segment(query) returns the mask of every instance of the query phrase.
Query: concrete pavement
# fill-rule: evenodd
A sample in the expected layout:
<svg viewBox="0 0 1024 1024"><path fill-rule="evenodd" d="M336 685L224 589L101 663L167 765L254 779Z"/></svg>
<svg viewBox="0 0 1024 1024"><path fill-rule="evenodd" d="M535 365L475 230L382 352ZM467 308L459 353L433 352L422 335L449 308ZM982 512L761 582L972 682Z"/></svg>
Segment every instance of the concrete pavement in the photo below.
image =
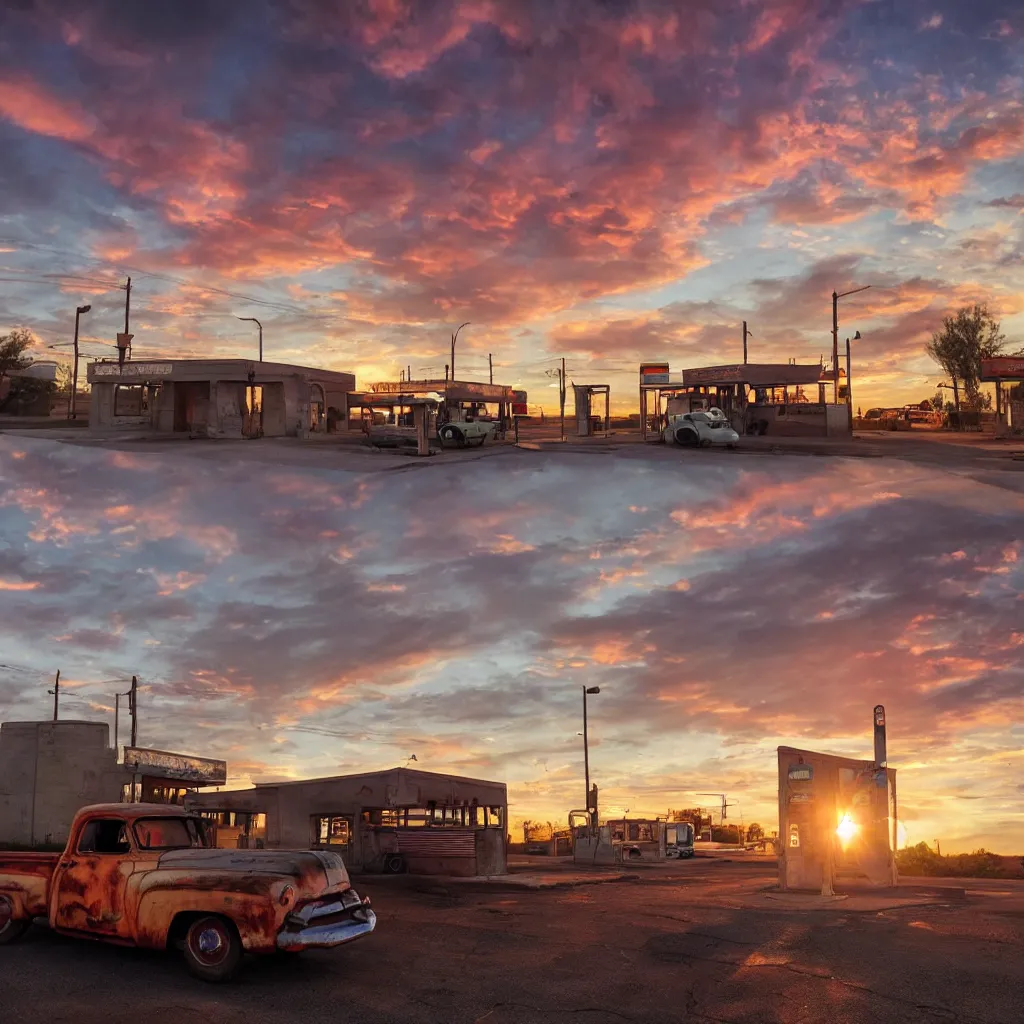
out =
<svg viewBox="0 0 1024 1024"><path fill-rule="evenodd" d="M351 946L281 959L250 960L233 986L210 986L187 975L178 955L137 951L78 941L33 928L21 942L0 948L0 1001L4 1019L32 1024L175 1024L196 1019L208 1024L272 1024L352 1021L361 1024L662 1024L909 1024L959 1021L968 1024L1010 1024L1021 1019L1020 993L1024 990L1024 915L1012 892L1020 886L969 882L963 900L870 911L793 909L732 906L730 892L765 874L757 865L694 863L688 878L505 893L425 893L364 881L380 921L375 934Z"/></svg>

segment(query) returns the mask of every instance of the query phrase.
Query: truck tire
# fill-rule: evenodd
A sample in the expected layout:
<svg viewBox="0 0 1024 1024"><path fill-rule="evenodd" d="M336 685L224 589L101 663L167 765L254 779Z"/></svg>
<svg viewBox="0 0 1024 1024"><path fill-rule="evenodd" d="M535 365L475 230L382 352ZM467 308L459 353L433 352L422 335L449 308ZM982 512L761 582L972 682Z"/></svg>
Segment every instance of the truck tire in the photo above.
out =
<svg viewBox="0 0 1024 1024"><path fill-rule="evenodd" d="M696 431L691 428L681 427L676 429L675 434L675 439L678 444L686 446L699 446L700 442L699 436Z"/></svg>
<svg viewBox="0 0 1024 1024"><path fill-rule="evenodd" d="M15 916L16 910L13 902L9 897L0 895L0 945L11 943L21 937L31 924L31 919L20 919Z"/></svg>
<svg viewBox="0 0 1024 1024"><path fill-rule="evenodd" d="M192 921L186 933L184 941L184 955L188 969L196 976L209 982L222 982L230 979L238 969L242 954L241 940L233 923L225 918L214 915L204 915Z"/></svg>

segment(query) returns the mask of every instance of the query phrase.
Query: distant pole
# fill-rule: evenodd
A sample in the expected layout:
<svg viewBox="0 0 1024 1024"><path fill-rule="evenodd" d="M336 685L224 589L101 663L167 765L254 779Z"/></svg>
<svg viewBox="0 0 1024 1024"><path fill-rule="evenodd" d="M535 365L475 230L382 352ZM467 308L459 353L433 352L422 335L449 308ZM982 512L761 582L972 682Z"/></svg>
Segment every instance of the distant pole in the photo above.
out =
<svg viewBox="0 0 1024 1024"><path fill-rule="evenodd" d="M560 410L561 432L561 440L565 442L565 400L566 394L565 381L566 377L565 364L565 359L563 356L561 361L560 384Z"/></svg>
<svg viewBox="0 0 1024 1024"><path fill-rule="evenodd" d="M263 347L262 324L257 318L251 317L235 317L240 320L257 323L259 334L259 354L258 361L263 362Z"/></svg>
<svg viewBox="0 0 1024 1024"><path fill-rule="evenodd" d="M451 337L451 379L455 381L455 346L458 335L462 328L469 325L471 322L465 322L458 327Z"/></svg>
<svg viewBox="0 0 1024 1024"><path fill-rule="evenodd" d="M743 363L747 365L748 359L748 346L747 342L748 336L748 332L747 321L743 321Z"/></svg>
<svg viewBox="0 0 1024 1024"><path fill-rule="evenodd" d="M127 279L126 288L125 319L124 333L127 334L130 332L130 304L131 280L130 275Z"/></svg>
<svg viewBox="0 0 1024 1024"><path fill-rule="evenodd" d="M115 693L115 711L114 734L114 742L115 758L118 754L119 740L119 704L122 693Z"/></svg>
<svg viewBox="0 0 1024 1024"><path fill-rule="evenodd" d="M133 675L129 695L129 708L131 716L131 743L132 747L136 747L137 737L137 686L138 688L137 676Z"/></svg>
<svg viewBox="0 0 1024 1024"><path fill-rule="evenodd" d="M54 723L58 720L59 706L59 689L60 671L57 669L53 690L48 692L53 694L54 698L53 719Z"/></svg>
<svg viewBox="0 0 1024 1024"><path fill-rule="evenodd" d="M838 404L838 293L834 290L832 294L832 328L833 340L832 363L834 382L834 404Z"/></svg>
<svg viewBox="0 0 1024 1024"><path fill-rule="evenodd" d="M846 362L847 384L847 398L849 417L849 421L851 432L853 425L852 385L851 382L851 344L849 336L846 340Z"/></svg>
<svg viewBox="0 0 1024 1024"><path fill-rule="evenodd" d="M488 354L489 370L489 381L493 386L493 368L492 355L491 353Z"/></svg>
<svg viewBox="0 0 1024 1024"><path fill-rule="evenodd" d="M408 365L406 372L406 380L410 382L412 378L411 373L411 365Z"/></svg>

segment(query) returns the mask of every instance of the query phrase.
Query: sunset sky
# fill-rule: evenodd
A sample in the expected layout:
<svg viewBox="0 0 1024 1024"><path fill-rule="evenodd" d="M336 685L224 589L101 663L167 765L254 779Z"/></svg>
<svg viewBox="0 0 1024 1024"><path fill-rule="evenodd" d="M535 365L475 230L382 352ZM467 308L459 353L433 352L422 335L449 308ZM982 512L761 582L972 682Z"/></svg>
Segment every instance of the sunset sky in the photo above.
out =
<svg viewBox="0 0 1024 1024"><path fill-rule="evenodd" d="M255 354L255 330L235 315L263 319L266 357L354 371L362 385L411 365L414 375L442 375L450 330L465 320L457 361L460 376L484 377L490 351L499 382L522 386L550 409L557 400L546 373L563 355L576 382L609 382L617 411L634 411L637 363L667 358L674 368L740 360L742 320L750 321L752 361L813 361L830 351L830 292L872 285L841 304L840 342L860 329L854 356L855 400L865 407L928 398L941 378L921 348L944 314L960 303L987 300L1016 348L1024 345L1024 13L1020 0L675 0L466 0L462 2L311 0L23 0L3 5L0 34L0 331L25 324L44 345L70 339L76 304L91 301L83 336L110 345L121 326L124 276L131 274L135 355Z"/></svg>
<svg viewBox="0 0 1024 1024"><path fill-rule="evenodd" d="M584 799L580 687L599 684L590 714L591 768L605 814L663 814L668 808L715 803L694 793L727 792L736 818L776 827L776 746L784 744L871 758L873 705L887 706L889 763L897 769L901 816L910 842L941 840L944 853L979 847L1024 854L1024 544L1024 473L947 474L893 460L746 456L694 460L685 470L638 447L632 456L509 451L490 459L360 474L277 464L213 443L128 452L0 435L0 721L48 718L53 672L62 669L62 715L113 722L113 695L138 673L140 744L227 759L231 784L372 770L404 764L508 782L512 818L560 821Z"/></svg>

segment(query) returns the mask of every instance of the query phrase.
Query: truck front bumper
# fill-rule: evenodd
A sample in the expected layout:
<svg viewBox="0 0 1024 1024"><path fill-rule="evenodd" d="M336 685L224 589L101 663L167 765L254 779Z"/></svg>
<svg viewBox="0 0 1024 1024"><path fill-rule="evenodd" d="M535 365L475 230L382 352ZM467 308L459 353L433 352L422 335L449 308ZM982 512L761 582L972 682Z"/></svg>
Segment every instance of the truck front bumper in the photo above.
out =
<svg viewBox="0 0 1024 1024"><path fill-rule="evenodd" d="M360 898L354 890L350 889L344 892L309 903L290 913L277 937L277 949L288 952L294 952L312 948L329 948L350 942L369 934L375 929L376 915L371 909L369 897Z"/></svg>

